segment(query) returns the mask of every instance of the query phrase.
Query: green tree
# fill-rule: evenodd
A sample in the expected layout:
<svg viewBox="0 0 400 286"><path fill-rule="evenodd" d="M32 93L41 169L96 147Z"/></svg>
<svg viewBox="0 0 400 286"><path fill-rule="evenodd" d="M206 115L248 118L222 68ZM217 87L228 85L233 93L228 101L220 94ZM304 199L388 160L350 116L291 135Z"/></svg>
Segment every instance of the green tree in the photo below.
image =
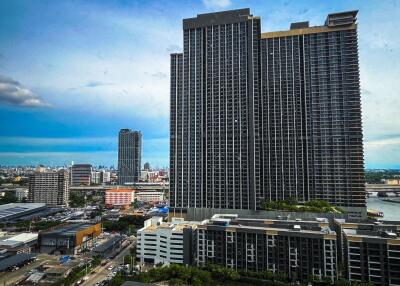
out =
<svg viewBox="0 0 400 286"><path fill-rule="evenodd" d="M0 205L11 203L16 203L17 201L17 199L14 193L12 192L6 191L8 192L5 192L3 197L0 197Z"/></svg>
<svg viewBox="0 0 400 286"><path fill-rule="evenodd" d="M183 280L178 278L173 278L169 280L168 285L171 286L184 286L188 284L185 284Z"/></svg>
<svg viewBox="0 0 400 286"><path fill-rule="evenodd" d="M70 196L69 201L70 199L70 206L74 208L80 207L84 207L86 202L85 197L82 195L74 194L76 193L71 193Z"/></svg>

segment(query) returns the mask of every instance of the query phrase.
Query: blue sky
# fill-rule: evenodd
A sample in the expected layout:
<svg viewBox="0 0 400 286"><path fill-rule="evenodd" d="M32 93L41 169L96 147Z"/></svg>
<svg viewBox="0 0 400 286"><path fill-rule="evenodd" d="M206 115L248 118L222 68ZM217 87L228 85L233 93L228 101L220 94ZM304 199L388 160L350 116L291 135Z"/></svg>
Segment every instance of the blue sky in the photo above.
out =
<svg viewBox="0 0 400 286"><path fill-rule="evenodd" d="M230 9L249 7L253 14L261 17L263 31L286 30L291 22L310 20L311 25L322 25L328 13L352 9L359 9L359 41L366 168L400 168L400 38L398 32L400 25L400 1L312 1L286 0L280 1L222 0L176 1L45 1L1 0L0 8L0 165L36 164L61 165L71 161L110 165L116 164L117 134L120 128L130 128L142 131L144 139L143 161L148 161L153 165L168 166L169 133L168 129L169 113L169 53L182 51L181 19L201 13Z"/></svg>

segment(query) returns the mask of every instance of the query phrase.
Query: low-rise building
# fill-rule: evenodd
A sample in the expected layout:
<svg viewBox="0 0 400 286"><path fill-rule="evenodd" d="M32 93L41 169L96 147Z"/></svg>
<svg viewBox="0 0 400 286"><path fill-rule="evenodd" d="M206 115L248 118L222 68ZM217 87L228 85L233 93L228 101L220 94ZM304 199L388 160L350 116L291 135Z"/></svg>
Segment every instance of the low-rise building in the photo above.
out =
<svg viewBox="0 0 400 286"><path fill-rule="evenodd" d="M162 217L153 217L153 218L146 220L144 227L138 230L137 235L137 255L141 262L153 263L155 264L160 263L167 264L174 263L188 265L193 264L195 255L196 245L196 237L195 233L199 222L187 222L179 218L173 218L171 222L163 222Z"/></svg>
<svg viewBox="0 0 400 286"><path fill-rule="evenodd" d="M33 252L36 248L38 238L38 234L36 233L19 233L21 234L10 236L4 236L0 241L0 249L2 250L6 250L6 252L12 255L14 255L20 253L29 253Z"/></svg>
<svg viewBox="0 0 400 286"><path fill-rule="evenodd" d="M136 192L136 200L144 202L162 202L165 200L165 196L163 191L153 190L141 190Z"/></svg>
<svg viewBox="0 0 400 286"><path fill-rule="evenodd" d="M34 215L35 213L39 213L46 210L47 208L45 203L8 203L10 204L0 205L0 222L5 222L14 221L26 216L30 215Z"/></svg>
<svg viewBox="0 0 400 286"><path fill-rule="evenodd" d="M93 253L97 255L99 255L104 258L111 257L121 248L122 243L123 239L121 235L115 235L111 237L108 240L97 246L93 249Z"/></svg>
<svg viewBox="0 0 400 286"><path fill-rule="evenodd" d="M39 233L38 244L41 253L56 254L76 254L84 250L92 247L96 241L102 230L101 223L95 224L89 224L81 223L83 224L62 225L50 230Z"/></svg>
<svg viewBox="0 0 400 286"><path fill-rule="evenodd" d="M131 204L134 200L134 190L125 188L123 189L110 189L105 191L105 205L108 207L116 207L121 208L126 207L131 205Z"/></svg>
<svg viewBox="0 0 400 286"><path fill-rule="evenodd" d="M314 277L327 278L333 282L337 279L336 260L336 233L330 230L328 219L318 219L314 221L255 219L242 219L235 215L215 215L212 219L206 220L204 224L198 226L197 239L197 265L203 265L211 263L238 270L261 271L269 270L275 273L285 273L291 278L306 281Z"/></svg>
<svg viewBox="0 0 400 286"><path fill-rule="evenodd" d="M15 191L15 195L18 202L23 202L23 201L28 199L29 189L27 188L16 188Z"/></svg>

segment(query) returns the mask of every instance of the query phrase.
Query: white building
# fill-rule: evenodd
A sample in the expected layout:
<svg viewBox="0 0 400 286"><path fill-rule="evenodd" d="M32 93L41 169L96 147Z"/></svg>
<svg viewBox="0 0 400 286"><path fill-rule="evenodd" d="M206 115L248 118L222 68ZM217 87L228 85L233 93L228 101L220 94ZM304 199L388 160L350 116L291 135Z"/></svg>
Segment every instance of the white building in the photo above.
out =
<svg viewBox="0 0 400 286"><path fill-rule="evenodd" d="M92 171L91 174L91 183L94 184L100 184L102 183L101 178L101 173L98 171Z"/></svg>
<svg viewBox="0 0 400 286"><path fill-rule="evenodd" d="M195 242L197 225L201 223L197 222L189 222L185 221L181 218L172 218L172 222L163 222L162 217L153 217L153 218L146 220L143 228L139 229L137 233L137 255L141 262L152 263L156 264L159 263L168 264L173 263L189 265L193 262L195 254L196 248Z"/></svg>
<svg viewBox="0 0 400 286"><path fill-rule="evenodd" d="M26 188L16 188L15 193L16 198L18 202L22 202L24 200L22 199L27 199L28 197L29 190Z"/></svg>
<svg viewBox="0 0 400 286"><path fill-rule="evenodd" d="M136 192L136 198L138 201L149 202L160 202L165 200L165 196L163 191L153 190L141 190Z"/></svg>
<svg viewBox="0 0 400 286"><path fill-rule="evenodd" d="M107 171L102 170L101 173L101 177L102 183L103 183L107 184L111 182L111 173Z"/></svg>

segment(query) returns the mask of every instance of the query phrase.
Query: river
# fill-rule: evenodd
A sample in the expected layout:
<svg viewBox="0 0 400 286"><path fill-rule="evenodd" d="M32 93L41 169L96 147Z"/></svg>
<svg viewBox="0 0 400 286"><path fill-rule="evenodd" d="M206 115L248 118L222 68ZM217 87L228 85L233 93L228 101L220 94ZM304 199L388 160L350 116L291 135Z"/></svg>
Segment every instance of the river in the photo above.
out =
<svg viewBox="0 0 400 286"><path fill-rule="evenodd" d="M368 209L372 209L382 211L384 214L384 220L395 220L400 221L400 203L396 203L384 201L376 197L372 197L367 199L367 205Z"/></svg>

